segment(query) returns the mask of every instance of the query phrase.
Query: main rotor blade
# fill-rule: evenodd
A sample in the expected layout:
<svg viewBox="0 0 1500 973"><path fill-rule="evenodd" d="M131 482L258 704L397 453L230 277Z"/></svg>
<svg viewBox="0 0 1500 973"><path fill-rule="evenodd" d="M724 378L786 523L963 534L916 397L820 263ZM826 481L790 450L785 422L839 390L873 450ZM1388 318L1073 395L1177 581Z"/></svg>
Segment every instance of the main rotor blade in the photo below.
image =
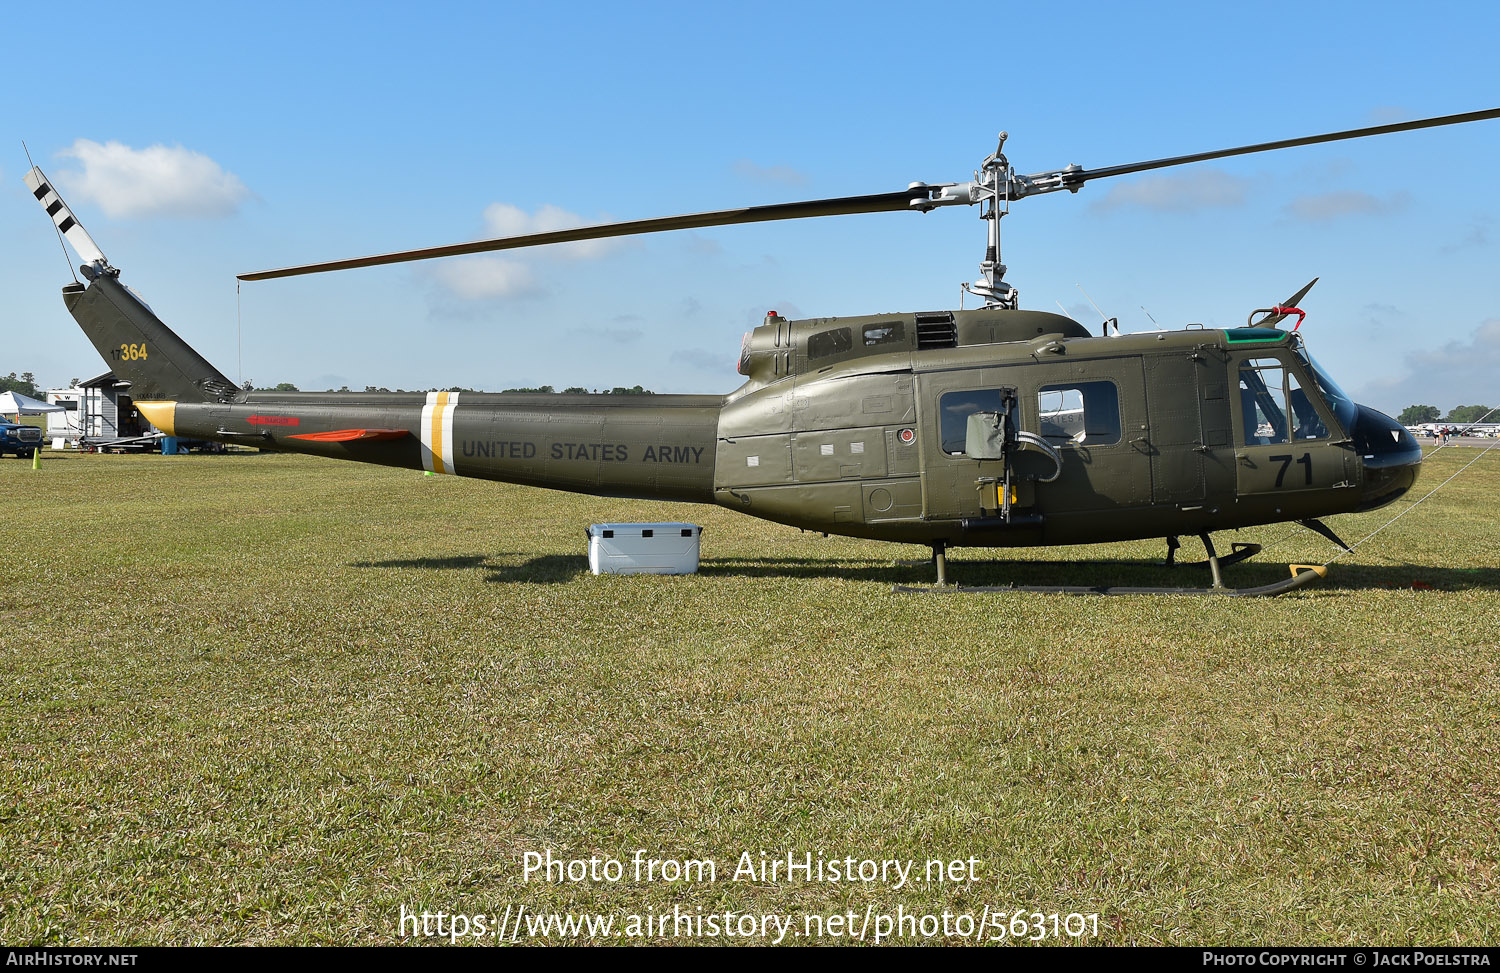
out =
<svg viewBox="0 0 1500 973"><path fill-rule="evenodd" d="M744 223L798 219L826 216L908 210L914 200L926 200L928 187L916 186L899 192L768 205L588 226L304 265L238 275L238 279L252 281L450 256L639 234Z"/></svg>
<svg viewBox="0 0 1500 973"><path fill-rule="evenodd" d="M945 186L914 185L899 192L768 205L573 228L304 265L238 275L239 280L253 281L387 264L535 246L713 226L916 209L922 212L939 205L970 204L978 201L973 184L958 184L952 195L933 195ZM1499 108L1258 144L1091 170L1074 167L1021 178L1031 193L1078 189L1087 180L1265 151L1496 118L1500 118Z"/></svg>
<svg viewBox="0 0 1500 973"><path fill-rule="evenodd" d="M1437 117L1271 142L1091 170L1086 169L1063 173L1066 186L1070 188L1090 179L1122 175L1154 169L1299 146L1379 135L1424 128L1451 125L1500 117L1500 108Z"/></svg>

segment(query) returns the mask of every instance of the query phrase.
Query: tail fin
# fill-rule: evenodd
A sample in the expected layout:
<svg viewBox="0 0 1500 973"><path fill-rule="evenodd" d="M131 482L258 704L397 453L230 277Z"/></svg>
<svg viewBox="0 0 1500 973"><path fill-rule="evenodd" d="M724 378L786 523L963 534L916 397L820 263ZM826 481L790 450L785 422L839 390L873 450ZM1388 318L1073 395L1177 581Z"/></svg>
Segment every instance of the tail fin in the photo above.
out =
<svg viewBox="0 0 1500 973"><path fill-rule="evenodd" d="M130 382L130 396L136 400L227 401L235 396L239 389L160 320L143 301L117 279L112 270L95 276L89 285L69 284L63 291L66 307L120 380Z"/></svg>
<svg viewBox="0 0 1500 973"><path fill-rule="evenodd" d="M130 383L130 395L136 400L228 401L238 393L237 387L163 323L143 300L118 280L119 275L55 191L39 168L34 168L24 176L27 185L52 218L62 234L85 261L81 269L91 284L68 284L63 290L66 307L120 380Z"/></svg>

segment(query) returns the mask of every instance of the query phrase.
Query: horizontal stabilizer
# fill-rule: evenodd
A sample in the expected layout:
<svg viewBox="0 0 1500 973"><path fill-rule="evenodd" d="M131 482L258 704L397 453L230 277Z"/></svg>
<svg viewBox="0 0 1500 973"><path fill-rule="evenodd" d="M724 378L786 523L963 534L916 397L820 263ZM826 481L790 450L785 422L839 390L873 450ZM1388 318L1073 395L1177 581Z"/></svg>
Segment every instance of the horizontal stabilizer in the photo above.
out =
<svg viewBox="0 0 1500 973"><path fill-rule="evenodd" d="M410 435L410 431L402 429L360 428L362 429L348 429L317 433L309 433L293 435L285 438L317 442L345 442L361 440L394 440Z"/></svg>

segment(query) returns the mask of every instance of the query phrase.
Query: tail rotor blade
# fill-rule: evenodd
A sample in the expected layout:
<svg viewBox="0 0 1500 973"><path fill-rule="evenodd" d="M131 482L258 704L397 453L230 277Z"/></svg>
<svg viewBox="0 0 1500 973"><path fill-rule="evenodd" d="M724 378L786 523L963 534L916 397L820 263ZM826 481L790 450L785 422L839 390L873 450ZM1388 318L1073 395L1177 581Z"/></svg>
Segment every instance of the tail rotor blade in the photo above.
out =
<svg viewBox="0 0 1500 973"><path fill-rule="evenodd" d="M60 197L40 168L34 167L24 175L24 183L53 219L56 227L86 264L102 267L107 266L107 260L101 250Z"/></svg>

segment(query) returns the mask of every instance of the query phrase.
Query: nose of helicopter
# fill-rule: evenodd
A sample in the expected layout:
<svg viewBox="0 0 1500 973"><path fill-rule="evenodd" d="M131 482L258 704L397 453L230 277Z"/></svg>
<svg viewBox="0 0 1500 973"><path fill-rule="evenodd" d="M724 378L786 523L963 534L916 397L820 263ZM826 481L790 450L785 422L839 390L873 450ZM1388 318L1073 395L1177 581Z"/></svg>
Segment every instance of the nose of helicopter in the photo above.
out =
<svg viewBox="0 0 1500 973"><path fill-rule="evenodd" d="M1356 511L1373 510L1397 499L1407 492L1416 481L1422 459L1422 449L1410 432L1394 419L1367 406L1359 405L1352 437L1364 470L1361 498Z"/></svg>

